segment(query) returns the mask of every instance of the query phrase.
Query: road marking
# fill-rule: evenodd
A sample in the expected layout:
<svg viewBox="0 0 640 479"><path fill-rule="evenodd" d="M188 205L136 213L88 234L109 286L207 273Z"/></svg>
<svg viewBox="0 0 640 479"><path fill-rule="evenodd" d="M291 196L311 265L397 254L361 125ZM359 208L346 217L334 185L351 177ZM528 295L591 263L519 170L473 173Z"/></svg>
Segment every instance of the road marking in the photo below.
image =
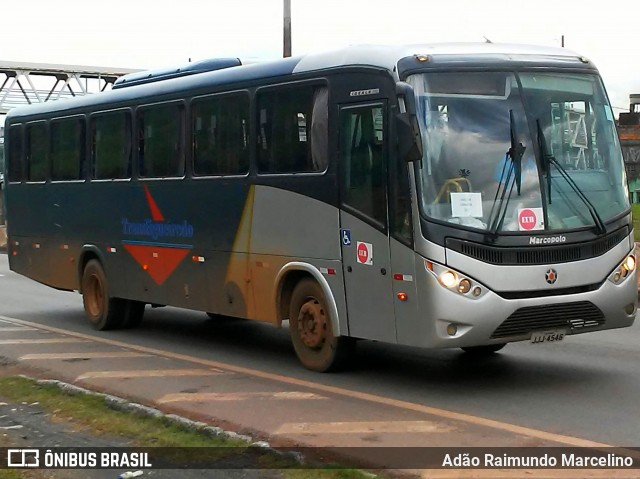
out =
<svg viewBox="0 0 640 479"><path fill-rule="evenodd" d="M319 400L328 398L313 393L292 391L286 392L245 392L223 393L182 393L168 394L157 400L158 403L179 402L197 402L220 401L238 401L252 399L300 400Z"/></svg>
<svg viewBox="0 0 640 479"><path fill-rule="evenodd" d="M224 371L217 369L166 369L162 370L140 370L118 371L94 371L84 373L77 377L75 381L86 379L100 379L123 378L167 377L200 376L206 376L224 374Z"/></svg>
<svg viewBox="0 0 640 479"><path fill-rule="evenodd" d="M185 361L236 373L279 382L291 386L306 388L322 392L365 401L377 404L430 415L449 420L458 421L529 437L571 446L592 448L613 447L607 444L571 436L548 432L491 419L471 415L377 395L285 376L235 365L218 362L153 348L140 346L127 343L65 330L59 328L0 315L0 320L4 319L15 324L29 326L48 331L84 339L168 358Z"/></svg>
<svg viewBox="0 0 640 479"><path fill-rule="evenodd" d="M44 344L67 343L85 343L90 341L88 339L62 338L46 338L44 339L4 339L0 340L0 345L23 344Z"/></svg>
<svg viewBox="0 0 640 479"><path fill-rule="evenodd" d="M59 353L35 353L23 355L18 358L20 361L25 360L46 360L59 359L63 360L68 359L84 359L119 358L150 357L154 355L127 351L123 351L121 352L81 352Z"/></svg>
<svg viewBox="0 0 640 479"><path fill-rule="evenodd" d="M0 326L0 333L7 332L12 332L29 331L33 331L37 330L35 328L27 327L21 327L23 326L17 327L6 327Z"/></svg>
<svg viewBox="0 0 640 479"><path fill-rule="evenodd" d="M285 423L273 433L274 435L293 434L351 434L374 433L443 433L455 430L455 428L432 421L369 421L367 422L333 422L311 423Z"/></svg>

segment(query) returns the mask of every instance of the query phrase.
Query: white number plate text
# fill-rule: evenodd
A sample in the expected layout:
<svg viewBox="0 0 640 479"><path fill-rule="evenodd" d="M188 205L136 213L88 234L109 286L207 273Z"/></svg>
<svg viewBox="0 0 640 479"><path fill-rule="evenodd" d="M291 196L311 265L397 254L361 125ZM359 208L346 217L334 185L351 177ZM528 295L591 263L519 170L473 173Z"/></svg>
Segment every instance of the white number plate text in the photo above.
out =
<svg viewBox="0 0 640 479"><path fill-rule="evenodd" d="M531 343L555 342L563 340L566 333L566 330L549 330L551 331L534 332L531 336Z"/></svg>

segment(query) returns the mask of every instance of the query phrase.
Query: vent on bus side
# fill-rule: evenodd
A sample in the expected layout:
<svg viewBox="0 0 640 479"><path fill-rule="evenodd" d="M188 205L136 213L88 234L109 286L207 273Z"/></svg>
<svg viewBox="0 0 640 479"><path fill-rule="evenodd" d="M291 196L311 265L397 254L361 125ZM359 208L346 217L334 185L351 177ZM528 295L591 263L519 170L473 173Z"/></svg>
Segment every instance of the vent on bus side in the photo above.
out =
<svg viewBox="0 0 640 479"><path fill-rule="evenodd" d="M491 339L525 336L534 331L539 331L549 329L564 329L576 331L603 325L605 321L602 311L589 301L527 307L518 309L505 321L497 328L491 337Z"/></svg>
<svg viewBox="0 0 640 479"><path fill-rule="evenodd" d="M629 233L626 226L600 239L593 242L566 245L513 247L502 247L490 246L453 238L446 238L446 247L451 250L481 261L492 264L505 265L528 265L560 263L587 259L602 255L627 238Z"/></svg>
<svg viewBox="0 0 640 479"><path fill-rule="evenodd" d="M189 63L183 66L149 71L144 71L133 73L120 77L114 84L112 89L117 89L175 78L185 76L211 71L219 70L242 65L241 61L237 58L221 58L217 59L212 59Z"/></svg>

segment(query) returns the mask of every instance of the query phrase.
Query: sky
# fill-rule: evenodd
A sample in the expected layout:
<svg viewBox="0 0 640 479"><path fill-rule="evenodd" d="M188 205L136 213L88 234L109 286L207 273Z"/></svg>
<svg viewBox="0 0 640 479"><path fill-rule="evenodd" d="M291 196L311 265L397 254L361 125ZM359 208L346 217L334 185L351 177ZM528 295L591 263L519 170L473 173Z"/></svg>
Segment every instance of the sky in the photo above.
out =
<svg viewBox="0 0 640 479"><path fill-rule="evenodd" d="M391 0L292 0L292 46L293 56L356 44L410 44L444 42L491 41L495 43L523 43L560 47L563 34L566 47L592 60L600 71L616 114L629 109L629 94L640 94L640 0L613 0L606 2L588 2L584 0ZM283 0L181 0L174 2L139 0L66 0L62 3L49 0L4 0L0 9L0 61L13 61L149 69L178 65L207 58L234 57L253 61L282 57L282 30Z"/></svg>

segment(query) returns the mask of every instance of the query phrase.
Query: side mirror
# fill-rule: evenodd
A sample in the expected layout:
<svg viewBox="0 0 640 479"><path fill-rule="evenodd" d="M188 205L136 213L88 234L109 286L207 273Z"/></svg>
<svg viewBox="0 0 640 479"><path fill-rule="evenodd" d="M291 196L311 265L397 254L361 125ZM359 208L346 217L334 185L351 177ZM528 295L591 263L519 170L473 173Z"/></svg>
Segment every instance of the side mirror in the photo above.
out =
<svg viewBox="0 0 640 479"><path fill-rule="evenodd" d="M421 135L416 113L415 96L412 88L409 84L399 81L396 85L396 92L398 99L404 101L405 111L396 115L396 128L398 151L398 158L407 162L421 161L423 156L423 148Z"/></svg>
<svg viewBox="0 0 640 479"><path fill-rule="evenodd" d="M423 156L423 147L418 122L415 115L406 112L396 115L396 129L398 140L398 157L407 162L421 161Z"/></svg>

